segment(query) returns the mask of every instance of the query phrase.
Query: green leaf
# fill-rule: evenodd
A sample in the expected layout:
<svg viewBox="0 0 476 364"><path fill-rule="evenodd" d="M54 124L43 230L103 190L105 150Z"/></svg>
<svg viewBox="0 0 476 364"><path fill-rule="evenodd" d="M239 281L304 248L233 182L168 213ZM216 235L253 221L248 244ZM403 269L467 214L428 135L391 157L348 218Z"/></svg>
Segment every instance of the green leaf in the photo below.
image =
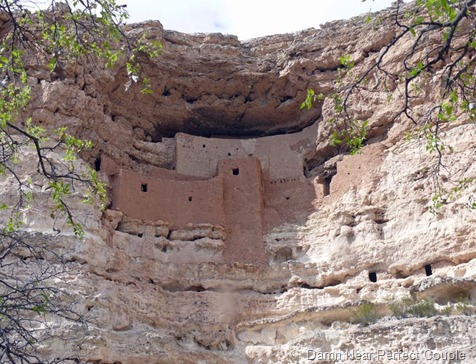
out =
<svg viewBox="0 0 476 364"><path fill-rule="evenodd" d="M307 108L307 110L310 110L312 108L313 104L318 98L318 96L317 98L313 89L308 89L306 99L301 103L300 108L300 109Z"/></svg>
<svg viewBox="0 0 476 364"><path fill-rule="evenodd" d="M48 67L50 71L51 72L52 72L56 69L57 65L57 61L56 58L52 58L48 63Z"/></svg>
<svg viewBox="0 0 476 364"><path fill-rule="evenodd" d="M413 69L409 72L409 76L412 77L414 77L418 75L421 71L419 68L415 68Z"/></svg>
<svg viewBox="0 0 476 364"><path fill-rule="evenodd" d="M354 67L355 63L354 60L353 62L350 55L345 55L341 57L340 56L339 60L342 66L343 66L350 69L350 68Z"/></svg>

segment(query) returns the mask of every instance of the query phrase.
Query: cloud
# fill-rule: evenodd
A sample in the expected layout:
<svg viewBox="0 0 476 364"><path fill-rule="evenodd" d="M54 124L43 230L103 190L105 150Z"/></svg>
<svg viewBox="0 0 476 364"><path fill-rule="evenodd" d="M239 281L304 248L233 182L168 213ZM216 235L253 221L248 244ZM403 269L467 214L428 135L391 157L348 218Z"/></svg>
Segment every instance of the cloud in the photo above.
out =
<svg viewBox="0 0 476 364"><path fill-rule="evenodd" d="M293 0L285 3L274 0L137 0L128 0L127 4L131 15L131 21L135 22L150 19L160 20L165 28L189 33L200 32L220 32L238 35L242 40L260 36L297 31L312 27L317 28L322 24L331 20L348 18L371 10L376 11L389 6L393 0L381 0L367 1L363 3L359 0Z"/></svg>
<svg viewBox="0 0 476 364"><path fill-rule="evenodd" d="M129 12L131 16L130 22L137 22L151 19L161 21L165 28L168 29L191 33L198 32L225 32L228 30L229 16L228 7L222 1L216 0L182 0L178 1L162 0L139 0L133 1L127 1Z"/></svg>
<svg viewBox="0 0 476 364"><path fill-rule="evenodd" d="M222 23L218 21L214 21L213 24L214 28L215 28L220 31L227 31L228 27L227 25L223 24Z"/></svg>

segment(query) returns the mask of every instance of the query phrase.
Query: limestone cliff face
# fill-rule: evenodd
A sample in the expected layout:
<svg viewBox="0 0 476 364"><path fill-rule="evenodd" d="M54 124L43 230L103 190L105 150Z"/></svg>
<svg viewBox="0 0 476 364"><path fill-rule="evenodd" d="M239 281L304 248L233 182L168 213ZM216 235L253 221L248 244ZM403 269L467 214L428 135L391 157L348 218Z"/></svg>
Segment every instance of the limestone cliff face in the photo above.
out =
<svg viewBox="0 0 476 364"><path fill-rule="evenodd" d="M48 126L67 126L79 136L93 140L97 147L78 165L93 164L95 159L105 154L128 173L138 175L170 177L177 164L178 133L218 139L243 154L264 138L279 138L285 133L313 131L312 142L290 144L299 152L299 175L294 182L313 187L308 201L299 201L305 214L286 216L284 192L271 183L280 179L265 176L281 169L263 165L263 205L255 208L276 210L280 218L260 227L265 265L227 259L227 222L218 217L214 223L172 224L161 219L138 219L112 207L103 213L95 206L75 205L88 233L85 241L77 241L65 226L56 234L46 210L50 200L41 178L35 176L35 202L25 215L26 231L51 244L67 258L63 286L77 298L77 308L89 321L88 327L60 321L54 328L61 337L40 348L46 357L76 355L88 363L304 363L324 352L345 355L316 362L356 362L349 352L372 354L372 363L404 362L385 356L401 351L420 355L411 362L445 362L438 355L460 354L458 363L475 363L476 326L472 315L476 273L476 215L465 207L471 188L435 216L427 210L433 191L429 180L435 159L418 140L406 141L402 135L409 125L390 122L396 104L386 102L388 94L366 92L351 108L370 120L370 140L358 156L338 154L328 143L332 105L328 101L309 111L298 110L309 86L325 94L337 88L339 57L348 53L357 61L356 73L374 59L395 33L388 19L390 12L381 12L378 24L367 24L364 18L356 18L293 34L271 36L240 43L235 37L216 34L189 35L164 30L158 21L129 26L130 35L147 30L149 36L162 40L165 49L157 64L147 64L145 70L153 85L153 95L141 95L139 85L125 91L124 69L108 70L88 59L66 67L66 79L54 80L44 66L30 62L29 73L34 96L30 112L36 121ZM476 177L476 129L461 120L445 130L444 140L455 149L443 158L447 176ZM419 302L426 298L435 302L437 310L453 307L450 315L435 314L430 317L397 318L390 313L391 303L412 296ZM359 324L357 305L371 301L380 319L367 327ZM173 177L178 182L219 177L189 173L186 167ZM15 194L8 180L2 180L2 195ZM102 175L113 187L115 171ZM35 167L30 160L24 173L35 175ZM422 96L424 102L434 96L430 91Z"/></svg>

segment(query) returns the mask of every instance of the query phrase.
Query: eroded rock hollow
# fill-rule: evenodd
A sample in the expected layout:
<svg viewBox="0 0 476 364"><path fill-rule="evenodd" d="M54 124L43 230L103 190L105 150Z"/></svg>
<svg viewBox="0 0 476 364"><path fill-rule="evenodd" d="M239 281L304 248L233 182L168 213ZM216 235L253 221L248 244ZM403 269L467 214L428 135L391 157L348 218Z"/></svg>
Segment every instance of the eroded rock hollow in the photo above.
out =
<svg viewBox="0 0 476 364"><path fill-rule="evenodd" d="M409 141L403 137L410 124L392 121L395 104L387 102L388 92L366 91L350 106L353 112L369 120L368 138L362 152L353 156L329 145L333 107L329 98L309 110L299 110L308 88L327 95L337 90L341 55L352 55L358 72L366 67L395 35L390 9L377 15L380 21L368 24L363 17L329 23L317 29L238 42L237 37L218 34L186 34L165 30L158 21L128 26L128 35L146 33L164 44L159 61L146 63L143 70L151 82L153 94L142 94L140 84L126 89L126 72L121 65L111 70L90 59L65 66L65 77L59 79L32 58L28 70L33 99L29 111L34 121L49 127L67 126L75 135L94 141L96 147L77 164L94 166L108 184L110 202L106 210L79 203L75 208L87 230L85 241L78 241L66 227L53 231L51 218L45 212L51 199L38 176L34 202L24 221L28 231L66 255L65 288L77 298L77 308L89 321L88 326L58 321L55 329L58 336L41 348L44 357L77 356L86 363L303 363L311 361L354 363L348 356L318 361L319 353L372 353L372 363L389 363L393 361L376 355L401 351L422 355L415 362L436 362L436 354L464 353L460 363L475 362L476 323L471 315L476 273L475 213L463 207L470 191L465 190L451 206L434 215L427 208L433 193L428 180L435 158L417 138ZM444 137L454 150L444 158L448 174L469 178L476 177L474 126L461 121L446 129ZM434 315L397 318L393 313L391 303L413 298L415 303L432 302ZM366 327L358 317L367 302L379 320ZM25 157L26 174L35 175L35 165ZM15 193L4 180L2 194ZM434 96L430 88L422 93L423 101ZM395 68L401 50L394 49ZM399 89L389 90L397 98Z"/></svg>

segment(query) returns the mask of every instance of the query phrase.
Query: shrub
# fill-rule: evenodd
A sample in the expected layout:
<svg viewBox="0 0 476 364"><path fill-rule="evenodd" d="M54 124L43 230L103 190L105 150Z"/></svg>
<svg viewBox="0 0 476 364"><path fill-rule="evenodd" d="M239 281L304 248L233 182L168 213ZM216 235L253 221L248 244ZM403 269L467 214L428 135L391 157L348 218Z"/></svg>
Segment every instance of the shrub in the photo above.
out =
<svg viewBox="0 0 476 364"><path fill-rule="evenodd" d="M473 313L473 311L472 307L469 302L469 298L462 294L457 298L455 309L460 313L464 315L469 315Z"/></svg>
<svg viewBox="0 0 476 364"><path fill-rule="evenodd" d="M438 312L433 301L427 299L423 299L417 302L413 299L409 298L406 298L399 301L390 304L389 308L393 315L398 318L417 317L430 317L436 315Z"/></svg>
<svg viewBox="0 0 476 364"><path fill-rule="evenodd" d="M450 316L452 311L452 307L451 306L447 306L441 310L441 314L448 316Z"/></svg>
<svg viewBox="0 0 476 364"><path fill-rule="evenodd" d="M427 299L423 299L409 307L408 312L414 316L419 317L428 317L435 316L438 312L435 306L434 302Z"/></svg>
<svg viewBox="0 0 476 364"><path fill-rule="evenodd" d="M398 318L404 318L408 317L409 312L408 311L409 307L415 302L412 299L408 298L404 298L400 300L389 304L389 308L393 315Z"/></svg>
<svg viewBox="0 0 476 364"><path fill-rule="evenodd" d="M375 304L369 303L364 303L353 310L352 317L353 322L367 326L374 323L378 320L378 315Z"/></svg>

